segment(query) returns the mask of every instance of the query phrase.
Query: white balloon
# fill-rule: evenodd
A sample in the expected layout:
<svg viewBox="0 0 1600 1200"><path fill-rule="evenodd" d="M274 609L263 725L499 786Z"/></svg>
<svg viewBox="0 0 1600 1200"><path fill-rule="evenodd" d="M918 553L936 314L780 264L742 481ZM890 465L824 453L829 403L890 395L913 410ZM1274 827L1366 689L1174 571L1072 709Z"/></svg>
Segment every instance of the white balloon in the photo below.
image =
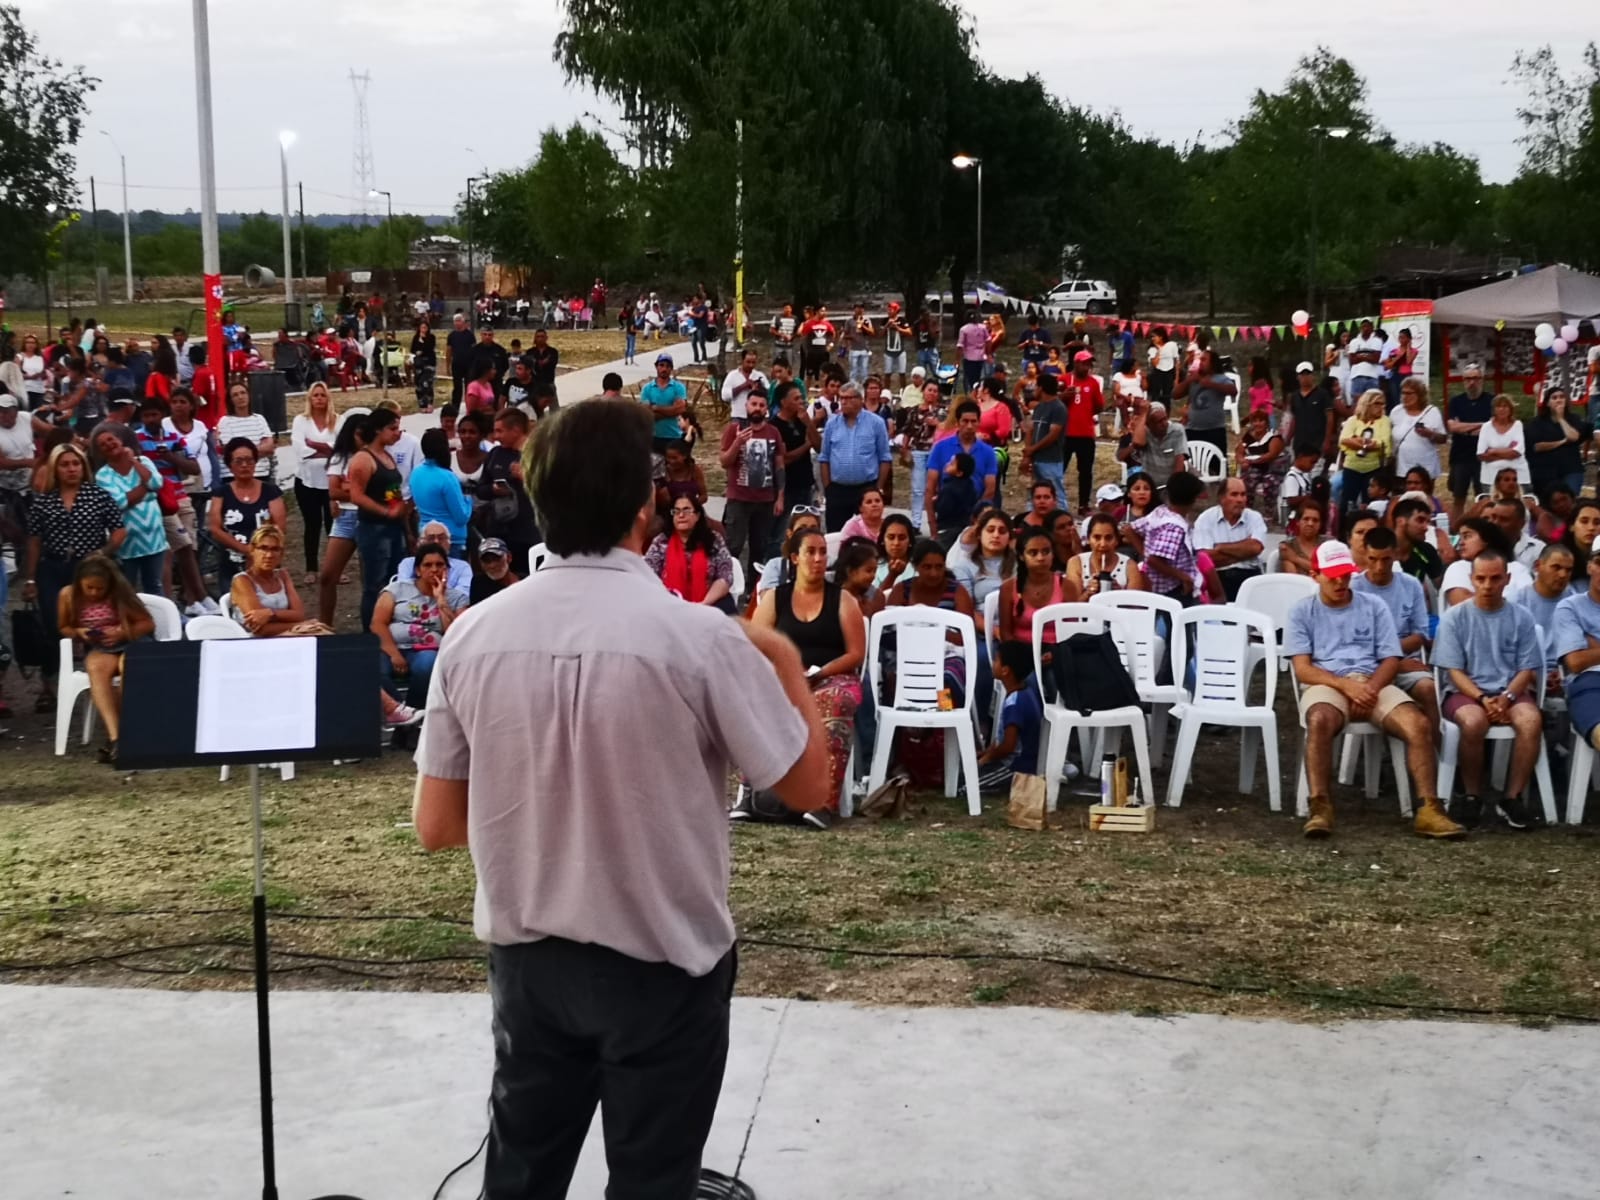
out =
<svg viewBox="0 0 1600 1200"><path fill-rule="evenodd" d="M1305 310L1297 310L1292 314L1291 323L1296 326L1301 326L1306 325L1309 321L1309 313Z"/></svg>
<svg viewBox="0 0 1600 1200"><path fill-rule="evenodd" d="M1535 336L1534 345L1540 351L1552 348L1555 339L1553 332L1548 325L1540 327Z"/></svg>
<svg viewBox="0 0 1600 1200"><path fill-rule="evenodd" d="M1536 339L1543 338L1548 341L1553 340L1556 335L1556 330L1552 324L1546 322L1537 325L1535 331Z"/></svg>
<svg viewBox="0 0 1600 1200"><path fill-rule="evenodd" d="M1569 350L1569 343L1564 339L1559 337L1553 340L1551 347L1558 356L1563 355Z"/></svg>
<svg viewBox="0 0 1600 1200"><path fill-rule="evenodd" d="M1559 333L1561 338L1570 344L1579 340L1579 330L1576 324L1564 324Z"/></svg>

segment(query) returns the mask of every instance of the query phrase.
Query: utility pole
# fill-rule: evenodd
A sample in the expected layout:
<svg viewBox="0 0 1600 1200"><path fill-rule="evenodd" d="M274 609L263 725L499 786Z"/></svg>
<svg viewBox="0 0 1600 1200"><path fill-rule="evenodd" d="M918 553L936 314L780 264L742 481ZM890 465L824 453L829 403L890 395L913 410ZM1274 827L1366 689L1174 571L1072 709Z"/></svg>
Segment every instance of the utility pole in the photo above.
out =
<svg viewBox="0 0 1600 1200"><path fill-rule="evenodd" d="M468 267L468 311L470 328L476 331L475 274L472 216L473 212L472 194L474 183L478 182L481 177L468 177L467 182L466 205L466 220Z"/></svg>
<svg viewBox="0 0 1600 1200"><path fill-rule="evenodd" d="M281 209L281 226L285 283L285 319L288 320L288 309L294 302L294 269L291 238L289 196L287 170L287 151L297 138L292 131L284 131L279 133L280 153Z"/></svg>
<svg viewBox="0 0 1600 1200"><path fill-rule="evenodd" d="M92 256L96 282L98 288L98 273L100 267L98 237L98 213L95 178L91 175L89 180L91 195L91 234Z"/></svg>
<svg viewBox="0 0 1600 1200"><path fill-rule="evenodd" d="M216 198L214 142L207 0L192 0L197 115L205 319L208 364L217 387L216 401L226 396L226 348L220 322L223 296L221 276Z"/></svg>
<svg viewBox="0 0 1600 1200"><path fill-rule="evenodd" d="M309 280L309 275L307 264L306 239L303 192L303 182L297 182L301 276L303 280ZM309 282L306 286L309 290Z"/></svg>
<svg viewBox="0 0 1600 1200"><path fill-rule="evenodd" d="M743 201L743 123L741 118L736 121L737 161L735 208L736 236L735 263L735 302L731 320L736 348L741 345L742 325L745 304L744 281L744 229L742 211ZM725 346L728 321L725 317L723 333L723 343Z"/></svg>
<svg viewBox="0 0 1600 1200"><path fill-rule="evenodd" d="M119 157L121 176L124 240L126 299L130 304L134 298L134 291L131 252L131 221L129 209L126 164L126 158L115 138L107 130L100 130L101 134L111 142Z"/></svg>

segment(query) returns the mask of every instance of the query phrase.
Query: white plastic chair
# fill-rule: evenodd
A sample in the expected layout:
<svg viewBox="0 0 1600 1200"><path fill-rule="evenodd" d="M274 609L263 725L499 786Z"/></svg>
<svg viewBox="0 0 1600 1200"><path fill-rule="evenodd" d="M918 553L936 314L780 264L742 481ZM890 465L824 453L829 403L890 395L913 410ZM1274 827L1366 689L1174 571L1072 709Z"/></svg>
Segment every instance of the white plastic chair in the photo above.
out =
<svg viewBox="0 0 1600 1200"><path fill-rule="evenodd" d="M1246 796L1253 791L1257 753L1265 754L1270 809L1281 812L1281 783L1278 752L1278 726L1274 707L1277 686L1276 653L1271 620L1262 614L1233 605L1187 608L1174 625L1175 638L1180 630L1193 650L1195 679L1191 698L1172 708L1179 729L1169 781L1168 806L1179 807L1188 779L1199 734L1204 724L1241 727L1239 791ZM1249 703L1250 670L1246 666L1252 632L1260 637L1267 667L1263 705Z"/></svg>
<svg viewBox="0 0 1600 1200"><path fill-rule="evenodd" d="M66 754L74 708L80 696L88 696L89 680L86 672L75 669L71 638L61 638L59 651L60 656L57 691L55 754L62 757ZM87 745L92 735L95 712L92 702L86 702L82 730L82 742Z"/></svg>
<svg viewBox="0 0 1600 1200"><path fill-rule="evenodd" d="M1245 580L1238 592L1235 605L1264 615L1271 620L1275 634L1273 639L1279 649L1279 669L1288 669L1288 659L1281 655L1282 638L1290 611L1301 600L1318 594L1319 588L1315 580L1308 577L1284 574L1270 570L1266 573ZM1248 674L1265 658L1261 647L1252 644L1249 653Z"/></svg>
<svg viewBox="0 0 1600 1200"><path fill-rule="evenodd" d="M1190 471L1208 486L1218 485L1224 482L1228 476L1227 461L1221 450L1208 441L1190 440L1186 452Z"/></svg>
<svg viewBox="0 0 1600 1200"><path fill-rule="evenodd" d="M139 593L138 597L152 617L155 625L154 635L157 641L175 641L183 639L183 623L181 615L175 603L163 596Z"/></svg>
<svg viewBox="0 0 1600 1200"><path fill-rule="evenodd" d="M893 695L879 706L877 731L868 782L869 793L884 784L895 733L899 728L937 728L945 731L945 796L955 797L959 774L965 774L969 814L981 816L975 727L972 718L972 690L976 680L977 635L975 625L969 616L928 606L888 607L871 617L867 663L878 663L884 631L892 627L896 632L896 659ZM939 709L939 694L944 688L944 666L948 633L953 630L961 635L967 682L961 706L946 710Z"/></svg>
<svg viewBox="0 0 1600 1200"><path fill-rule="evenodd" d="M1043 706L1046 723L1045 770L1048 809L1055 812L1062 771L1073 730L1106 730L1113 736L1107 753L1116 754L1122 728L1130 730L1143 793L1148 802L1154 803L1154 778L1150 763L1146 716L1141 706L1131 705L1084 714L1046 699ZM1043 698L1043 634L1053 623L1057 646L1075 634L1109 631L1121 650L1128 674L1137 679L1136 652L1140 629L1135 615L1114 607L1080 603L1049 604L1036 612L1033 627L1035 682ZM1092 769L1092 764L1085 762L1086 771Z"/></svg>
<svg viewBox="0 0 1600 1200"><path fill-rule="evenodd" d="M1441 712L1440 725L1442 735L1438 765L1438 791L1440 799L1447 803L1454 785L1460 747L1460 727ZM1489 725L1485 737L1485 751L1491 762L1491 783L1497 788L1503 789L1516 730L1508 725ZM1533 778L1539 788L1546 823L1553 825L1558 821L1554 791L1544 736L1541 729ZM1542 669L1537 672L1536 701L1542 713L1545 696L1547 672ZM1443 707L1445 670L1435 665L1433 681ZM1574 779L1586 780L1590 772L1580 770L1575 756L1568 766ZM1543 658L1544 636L1540 630L1541 662Z"/></svg>
<svg viewBox="0 0 1600 1200"><path fill-rule="evenodd" d="M984 637L984 649L988 659L992 663L996 656L998 641L998 619L1000 590L990 592L983 603ZM998 738L1002 732L999 723L1001 710L1006 695L1004 685L995 680L990 701L990 726L993 737Z"/></svg>
<svg viewBox="0 0 1600 1200"><path fill-rule="evenodd" d="M1381 759L1378 752L1379 738L1387 742L1391 765L1395 778L1395 787L1401 815L1409 819L1413 814L1410 779L1406 761L1405 743L1402 739L1388 735L1379 724L1361 721L1348 721L1330 749L1330 758L1337 758L1342 748L1338 737L1362 739L1366 766L1363 792L1368 800L1377 800L1380 785ZM1305 743L1308 735L1305 714L1299 716L1301 732L1301 752L1296 788L1296 809L1298 817L1309 815L1309 786L1305 760ZM1297 675L1290 669L1297 711L1299 707L1301 689Z"/></svg>
<svg viewBox="0 0 1600 1200"><path fill-rule="evenodd" d="M1577 825L1582 823L1589 791L1596 786L1600 786L1600 760L1589 741L1574 728L1574 741L1568 764L1568 782L1565 813L1566 822L1570 825Z"/></svg>
<svg viewBox="0 0 1600 1200"><path fill-rule="evenodd" d="M831 568L835 563L844 540L844 535L842 530L825 534L825 539L827 550L827 565Z"/></svg>
<svg viewBox="0 0 1600 1200"><path fill-rule="evenodd" d="M746 579L741 562L738 558L732 558L732 575L731 596L737 602L744 596Z"/></svg>
<svg viewBox="0 0 1600 1200"><path fill-rule="evenodd" d="M1157 767L1163 762L1167 736L1168 720L1172 707L1189 699L1182 679L1188 663L1186 634L1179 621L1185 609L1176 599L1151 592L1118 590L1098 593L1090 598L1090 605L1117 609L1127 617L1133 630L1133 678L1142 700L1152 708L1150 726L1152 761ZM1170 636L1164 638L1157 629L1156 613L1166 614ZM1162 684L1157 681L1163 662L1171 664L1172 683ZM1122 650L1122 631L1114 630L1113 635Z"/></svg>
<svg viewBox="0 0 1600 1200"><path fill-rule="evenodd" d="M1235 395L1224 397L1224 410L1231 424L1235 436L1239 436L1241 432L1240 408L1242 403L1246 400L1247 394L1240 375L1235 372L1229 372L1224 375L1235 385Z"/></svg>
<svg viewBox="0 0 1600 1200"><path fill-rule="evenodd" d="M549 554L546 544L541 542L530 549L529 554L529 563L530 573L541 569Z"/></svg>

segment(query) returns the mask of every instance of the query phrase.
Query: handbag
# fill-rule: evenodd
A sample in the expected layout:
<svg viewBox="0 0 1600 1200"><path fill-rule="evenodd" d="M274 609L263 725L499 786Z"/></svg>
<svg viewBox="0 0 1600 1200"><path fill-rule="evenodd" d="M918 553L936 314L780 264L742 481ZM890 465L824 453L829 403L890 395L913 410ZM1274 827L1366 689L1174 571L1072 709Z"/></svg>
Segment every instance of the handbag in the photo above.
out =
<svg viewBox="0 0 1600 1200"><path fill-rule="evenodd" d="M187 492L178 478L162 473L162 485L157 494L158 507L163 516L175 516L179 512L180 504Z"/></svg>
<svg viewBox="0 0 1600 1200"><path fill-rule="evenodd" d="M43 668L50 663L52 648L49 643L42 617L36 605L30 603L12 613L12 649L14 660L19 667Z"/></svg>

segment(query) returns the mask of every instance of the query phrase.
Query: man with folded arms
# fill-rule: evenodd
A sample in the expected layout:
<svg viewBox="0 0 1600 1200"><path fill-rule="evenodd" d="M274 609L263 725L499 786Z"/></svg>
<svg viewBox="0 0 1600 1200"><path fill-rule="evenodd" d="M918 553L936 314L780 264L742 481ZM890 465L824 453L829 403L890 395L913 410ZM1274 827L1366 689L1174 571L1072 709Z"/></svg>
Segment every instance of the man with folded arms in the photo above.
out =
<svg viewBox="0 0 1600 1200"><path fill-rule="evenodd" d="M1332 833L1334 812L1329 792L1332 780L1332 747L1335 736L1350 722L1369 722L1406 743L1408 768L1419 797L1413 828L1421 836L1455 839L1466 832L1448 817L1436 794L1436 758L1433 735L1421 708L1394 683L1403 658L1393 617L1381 600L1352 591L1351 580L1357 569L1346 544L1329 540L1318 547L1311 566L1320 592L1297 603L1290 611L1283 642L1301 687L1300 710L1305 726L1305 758L1310 814L1302 830L1308 838L1325 838Z"/></svg>

